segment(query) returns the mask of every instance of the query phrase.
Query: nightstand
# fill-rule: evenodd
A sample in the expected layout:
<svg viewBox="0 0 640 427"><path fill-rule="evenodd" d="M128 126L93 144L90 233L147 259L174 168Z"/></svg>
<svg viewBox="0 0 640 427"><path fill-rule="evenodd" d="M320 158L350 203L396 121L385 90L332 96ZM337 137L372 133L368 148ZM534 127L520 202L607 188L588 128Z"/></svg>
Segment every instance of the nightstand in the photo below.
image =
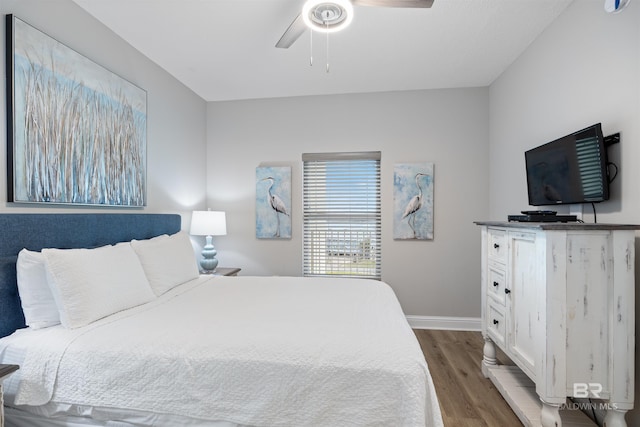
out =
<svg viewBox="0 0 640 427"><path fill-rule="evenodd" d="M0 427L4 427L4 404L3 397L2 382L4 378L8 376L15 371L19 369L19 365L8 365L0 364Z"/></svg>
<svg viewBox="0 0 640 427"><path fill-rule="evenodd" d="M240 268L227 268L219 267L221 268L217 268L213 275L218 276L237 276L238 274L241 270Z"/></svg>

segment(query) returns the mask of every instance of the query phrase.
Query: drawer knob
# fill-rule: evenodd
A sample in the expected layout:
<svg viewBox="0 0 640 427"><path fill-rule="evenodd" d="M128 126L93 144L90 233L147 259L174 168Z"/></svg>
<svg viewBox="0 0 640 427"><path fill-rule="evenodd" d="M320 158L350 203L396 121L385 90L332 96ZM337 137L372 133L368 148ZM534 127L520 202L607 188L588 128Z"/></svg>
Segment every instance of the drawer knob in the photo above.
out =
<svg viewBox="0 0 640 427"><path fill-rule="evenodd" d="M495 249L499 249L500 245L496 243L495 242L493 246L494 248Z"/></svg>
<svg viewBox="0 0 640 427"><path fill-rule="evenodd" d="M500 322L496 319L493 319L493 323L494 325L498 325L499 323Z"/></svg>
<svg viewBox="0 0 640 427"><path fill-rule="evenodd" d="M493 284L494 287L498 287L499 285L500 284L496 281L494 281Z"/></svg>
<svg viewBox="0 0 640 427"><path fill-rule="evenodd" d="M505 293L506 294L510 294L511 292L511 290L507 288L506 287L504 291Z"/></svg>

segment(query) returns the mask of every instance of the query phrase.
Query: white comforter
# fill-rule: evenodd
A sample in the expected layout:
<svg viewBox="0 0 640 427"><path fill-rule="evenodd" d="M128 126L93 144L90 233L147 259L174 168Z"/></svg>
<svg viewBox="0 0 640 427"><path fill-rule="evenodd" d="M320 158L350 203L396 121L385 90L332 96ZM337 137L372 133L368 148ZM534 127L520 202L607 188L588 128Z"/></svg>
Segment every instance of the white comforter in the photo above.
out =
<svg viewBox="0 0 640 427"><path fill-rule="evenodd" d="M26 351L14 404L19 405L43 405L51 401L79 405L181 415L206 420L223 420L254 426L332 426L359 425L382 426L442 426L440 411L425 359L391 288L383 282L365 280L276 277L202 277L172 290L155 301L117 314L76 330L54 327L36 331L22 330L0 341L0 350L5 346L5 355L15 351Z"/></svg>

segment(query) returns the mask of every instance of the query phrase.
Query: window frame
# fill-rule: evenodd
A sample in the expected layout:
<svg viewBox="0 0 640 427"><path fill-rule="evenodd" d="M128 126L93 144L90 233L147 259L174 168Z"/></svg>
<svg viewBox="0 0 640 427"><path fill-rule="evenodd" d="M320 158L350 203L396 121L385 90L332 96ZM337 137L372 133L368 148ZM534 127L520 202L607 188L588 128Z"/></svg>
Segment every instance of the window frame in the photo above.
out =
<svg viewBox="0 0 640 427"><path fill-rule="evenodd" d="M306 153L302 154L303 168L303 276L366 278L380 280L382 272L381 241L382 228L381 219L381 151L369 152Z"/></svg>

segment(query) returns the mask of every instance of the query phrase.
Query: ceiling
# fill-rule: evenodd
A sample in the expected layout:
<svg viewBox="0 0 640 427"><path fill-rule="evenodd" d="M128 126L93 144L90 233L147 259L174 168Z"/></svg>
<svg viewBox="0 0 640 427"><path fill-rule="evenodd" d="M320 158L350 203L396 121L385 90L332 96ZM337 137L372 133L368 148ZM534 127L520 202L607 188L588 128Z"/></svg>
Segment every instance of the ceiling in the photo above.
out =
<svg viewBox="0 0 640 427"><path fill-rule="evenodd" d="M329 53L327 57L327 34L313 33L313 66L310 66L311 46L309 32L304 33L288 50L274 47L284 31L301 10L304 0L73 0L80 6L145 55L207 101L215 101L349 93L489 86L573 0L435 0L431 9L386 8L355 6L353 23L345 30L329 35ZM331 71L326 72L327 58Z"/></svg>

